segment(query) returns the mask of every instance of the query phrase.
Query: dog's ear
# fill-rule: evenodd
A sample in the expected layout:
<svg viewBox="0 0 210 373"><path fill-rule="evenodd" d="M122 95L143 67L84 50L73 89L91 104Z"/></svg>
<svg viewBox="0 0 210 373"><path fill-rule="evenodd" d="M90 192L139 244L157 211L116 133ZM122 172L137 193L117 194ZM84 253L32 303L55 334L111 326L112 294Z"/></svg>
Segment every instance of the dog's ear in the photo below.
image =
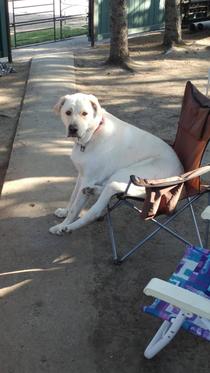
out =
<svg viewBox="0 0 210 373"><path fill-rule="evenodd" d="M97 113L100 111L101 111L101 107L97 98L93 95L89 95L89 98L92 106L96 114Z"/></svg>
<svg viewBox="0 0 210 373"><path fill-rule="evenodd" d="M54 105L53 110L56 114L59 114L62 106L63 106L66 98L66 96L62 96L56 104Z"/></svg>

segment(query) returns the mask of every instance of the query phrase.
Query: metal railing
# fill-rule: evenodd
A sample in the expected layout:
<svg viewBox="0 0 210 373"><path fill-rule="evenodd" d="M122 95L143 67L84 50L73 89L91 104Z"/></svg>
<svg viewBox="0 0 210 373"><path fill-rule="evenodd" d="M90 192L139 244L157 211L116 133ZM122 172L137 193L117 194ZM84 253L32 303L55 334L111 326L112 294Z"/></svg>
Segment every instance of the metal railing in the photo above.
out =
<svg viewBox="0 0 210 373"><path fill-rule="evenodd" d="M69 14L63 14L67 10L62 7L62 0L48 0L44 3L40 1L35 0L30 5L26 5L26 0L9 0L10 10L10 31L13 41L13 47L20 47L20 42L17 37L24 36L28 32L28 41L30 38L30 33L39 35L40 32L46 30L51 31L51 36L49 37L49 41L55 41L64 39L65 35L64 31L67 27L72 30L76 28L81 29L82 33L87 33L88 17L88 1L86 0L86 7L84 2L84 9L80 6L80 14L76 14L75 11L71 15L71 7L75 9L76 5L72 4L72 0L68 0L69 2L68 10ZM32 42L21 42L22 45L37 43L37 41L30 40Z"/></svg>

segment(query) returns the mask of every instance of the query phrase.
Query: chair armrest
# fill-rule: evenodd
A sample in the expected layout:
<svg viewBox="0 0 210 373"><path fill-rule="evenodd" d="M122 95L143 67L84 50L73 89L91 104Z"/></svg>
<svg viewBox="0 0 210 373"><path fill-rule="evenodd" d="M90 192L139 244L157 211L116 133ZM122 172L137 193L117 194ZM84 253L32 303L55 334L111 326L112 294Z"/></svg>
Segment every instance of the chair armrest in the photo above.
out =
<svg viewBox="0 0 210 373"><path fill-rule="evenodd" d="M173 284L163 280L157 278L153 278L147 285L144 289L144 293L149 296L152 296L161 300L165 301L170 304L179 308L186 312L192 313L205 318L210 319L210 299L209 299Z"/></svg>
<svg viewBox="0 0 210 373"><path fill-rule="evenodd" d="M183 179L179 176L175 176L170 178L160 179L144 179L134 175L131 175L130 178L131 181L134 185L143 187L148 188L162 188L172 186L174 186L178 184L182 184L183 183Z"/></svg>
<svg viewBox="0 0 210 373"><path fill-rule="evenodd" d="M208 172L210 172L210 164L208 164L208 165L200 167L196 169L183 174L179 176L175 176L163 179L144 179L134 175L131 175L130 178L131 181L134 185L143 187L148 188L163 188L173 186L184 183L196 177L199 177L204 174Z"/></svg>

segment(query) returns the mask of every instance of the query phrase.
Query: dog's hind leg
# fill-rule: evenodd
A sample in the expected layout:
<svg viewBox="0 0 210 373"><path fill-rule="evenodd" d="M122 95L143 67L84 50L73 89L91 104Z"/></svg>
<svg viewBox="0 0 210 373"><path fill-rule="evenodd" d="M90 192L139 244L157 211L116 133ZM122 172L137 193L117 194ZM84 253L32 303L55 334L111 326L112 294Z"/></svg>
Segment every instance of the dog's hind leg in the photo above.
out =
<svg viewBox="0 0 210 373"><path fill-rule="evenodd" d="M63 229L64 231L69 232L78 229L87 224L97 219L103 215L104 211L113 195L120 192L124 192L126 189L128 184L129 178L132 173L130 168L120 170L113 175L109 180L95 204L87 211L85 215L70 224L67 224ZM145 189L137 187L133 188L131 186L131 195L135 195L136 191L132 189L138 189L138 196L145 196Z"/></svg>

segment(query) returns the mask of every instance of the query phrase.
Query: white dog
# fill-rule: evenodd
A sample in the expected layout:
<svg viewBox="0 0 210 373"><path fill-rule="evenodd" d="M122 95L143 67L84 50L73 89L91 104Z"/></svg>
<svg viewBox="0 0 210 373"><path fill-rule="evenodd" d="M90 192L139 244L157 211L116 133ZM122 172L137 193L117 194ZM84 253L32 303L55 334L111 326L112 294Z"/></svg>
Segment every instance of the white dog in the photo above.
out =
<svg viewBox="0 0 210 373"><path fill-rule="evenodd" d="M50 228L50 233L59 235L63 232L70 232L79 228L99 218L110 199L113 195L119 192L125 191L130 175L133 174L143 178L163 178L181 174L183 170L181 165L175 153L170 146L157 137L149 133L127 123L119 119L102 109L96 97L92 95L77 93L72 95L67 95L61 98L55 107L55 111L60 114L66 128L67 136L73 138L75 143L72 153L71 158L78 172L78 177L74 191L66 208L59 208L55 211L55 215L61 218L65 218L62 223ZM81 217L78 216L91 193L98 196L98 198L91 208ZM144 188L136 187L133 185L129 190L129 195L144 197L145 192Z"/></svg>

